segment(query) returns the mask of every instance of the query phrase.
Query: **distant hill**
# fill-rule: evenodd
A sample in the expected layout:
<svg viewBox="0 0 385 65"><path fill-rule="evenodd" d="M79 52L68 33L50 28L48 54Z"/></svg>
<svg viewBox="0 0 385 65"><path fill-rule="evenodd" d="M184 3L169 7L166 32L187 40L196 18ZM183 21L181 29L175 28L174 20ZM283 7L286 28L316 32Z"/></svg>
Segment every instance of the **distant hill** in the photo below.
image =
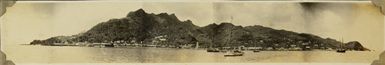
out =
<svg viewBox="0 0 385 65"><path fill-rule="evenodd" d="M160 13L161 14L146 13L143 9L139 9L139 10L131 12L125 17L118 19L110 19L109 21L100 23L95 26L86 32L71 36L60 36L54 37L44 40L33 40L30 44L34 45L38 44L43 45L54 45L54 43L64 43L73 44L81 42L85 42L90 44L95 43L125 43L130 44L134 43L147 44L152 44L173 46L192 45L199 43L201 48L216 47L234 47L238 46L253 47L261 47L268 50L296 49L300 48L300 50L308 50L319 49L323 50L341 48L345 48L351 50L357 50L359 51L368 50L361 45L358 41L349 42L348 44L344 44L334 39L327 38L325 39L318 36L306 33L298 33L290 31L282 30L278 30L258 25L250 26L236 26L230 23L210 24L206 26L200 27L193 24L191 20L184 21L180 21L174 14Z"/></svg>

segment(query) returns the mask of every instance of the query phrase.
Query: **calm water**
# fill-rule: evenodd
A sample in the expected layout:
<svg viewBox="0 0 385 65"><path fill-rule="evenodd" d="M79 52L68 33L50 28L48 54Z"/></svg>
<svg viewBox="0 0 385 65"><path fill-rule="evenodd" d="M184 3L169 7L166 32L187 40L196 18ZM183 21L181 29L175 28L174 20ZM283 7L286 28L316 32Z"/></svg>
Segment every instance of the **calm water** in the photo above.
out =
<svg viewBox="0 0 385 65"><path fill-rule="evenodd" d="M278 62L336 62L341 63L339 62L371 63L373 59L377 59L379 52L373 51L349 51L345 53L337 53L333 51L263 51L256 53L250 51L246 51L244 56L236 57L224 57L223 54L225 53L208 53L202 49L183 49L161 48L105 48L83 47L71 47L47 46L39 46L19 45L14 46L7 46L2 49L7 53L8 59L12 60L16 63L189 63L193 62L204 63L252 63L261 62L265 63Z"/></svg>

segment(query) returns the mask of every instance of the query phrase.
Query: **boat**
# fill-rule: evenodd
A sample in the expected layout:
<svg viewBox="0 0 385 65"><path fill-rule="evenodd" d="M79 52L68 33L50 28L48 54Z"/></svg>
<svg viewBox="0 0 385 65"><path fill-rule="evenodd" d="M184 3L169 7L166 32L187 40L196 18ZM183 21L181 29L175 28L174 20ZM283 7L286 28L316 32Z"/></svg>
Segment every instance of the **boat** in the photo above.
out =
<svg viewBox="0 0 385 65"><path fill-rule="evenodd" d="M347 50L342 47L343 45L343 40L342 38L342 43L339 47L336 52L339 53L345 53L346 51Z"/></svg>
<svg viewBox="0 0 385 65"><path fill-rule="evenodd" d="M241 46L240 48L239 46L236 50L236 47L232 47L234 48L233 51L227 52L228 53L223 56L227 57L231 57L238 56L243 56L244 54L244 52L240 50L242 50ZM233 32L232 30L234 29L230 29L230 33L229 37L231 40ZM229 44L230 40L227 40L226 44L228 44ZM233 18L231 15L231 19L230 24L232 22ZM229 45L227 45L227 46L228 46Z"/></svg>
<svg viewBox="0 0 385 65"><path fill-rule="evenodd" d="M115 45L113 44L105 44L104 47L115 47Z"/></svg>
<svg viewBox="0 0 385 65"><path fill-rule="evenodd" d="M220 50L216 48L211 48L207 49L207 52L220 52Z"/></svg>
<svg viewBox="0 0 385 65"><path fill-rule="evenodd" d="M345 53L347 51L344 49L337 49L337 52L340 53Z"/></svg>
<svg viewBox="0 0 385 65"><path fill-rule="evenodd" d="M233 52L229 52L223 56L227 57L231 57L238 56L243 56L244 52L240 51L231 51Z"/></svg>

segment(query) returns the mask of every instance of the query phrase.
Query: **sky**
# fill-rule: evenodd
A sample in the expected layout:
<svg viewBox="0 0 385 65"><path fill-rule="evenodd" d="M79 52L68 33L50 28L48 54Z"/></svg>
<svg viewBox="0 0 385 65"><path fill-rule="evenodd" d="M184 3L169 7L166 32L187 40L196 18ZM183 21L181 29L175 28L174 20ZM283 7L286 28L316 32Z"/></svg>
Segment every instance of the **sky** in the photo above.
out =
<svg viewBox="0 0 385 65"><path fill-rule="evenodd" d="M379 10L370 3L367 2L363 3L332 3L328 2L320 3L309 3L287 2L214 2L216 3L208 2L46 2L42 3L36 2L17 2L14 6L9 8L6 14L0 18L1 26L2 44L8 45L17 44L27 44L33 40L38 39L46 39L50 37L62 35L73 35L82 32L84 32L91 28L95 25L113 18L121 18L127 15L129 11L134 11L142 7L147 13L159 13L166 12L170 14L173 13L181 20L191 20L196 25L201 26L205 26L212 23L230 22L236 25L248 26L255 25L260 25L270 27L277 29L283 29L296 32L305 33L311 33L326 38L328 37L339 40L344 40L344 42L353 41L358 41L370 49L383 49L384 45L384 19Z"/></svg>

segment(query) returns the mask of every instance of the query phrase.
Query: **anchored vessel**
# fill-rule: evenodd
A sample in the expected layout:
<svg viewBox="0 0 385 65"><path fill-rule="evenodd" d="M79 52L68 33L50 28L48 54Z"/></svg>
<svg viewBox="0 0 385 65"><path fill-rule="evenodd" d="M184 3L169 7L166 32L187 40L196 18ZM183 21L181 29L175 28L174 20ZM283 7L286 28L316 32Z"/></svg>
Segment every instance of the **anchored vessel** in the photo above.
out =
<svg viewBox="0 0 385 65"><path fill-rule="evenodd" d="M227 57L238 56L243 56L244 54L245 53L239 50L236 50L234 51L229 52L223 56Z"/></svg>
<svg viewBox="0 0 385 65"><path fill-rule="evenodd" d="M343 40L342 38L342 43L341 44L337 50L336 52L341 53L345 53L346 51L347 50L342 47L343 45Z"/></svg>

